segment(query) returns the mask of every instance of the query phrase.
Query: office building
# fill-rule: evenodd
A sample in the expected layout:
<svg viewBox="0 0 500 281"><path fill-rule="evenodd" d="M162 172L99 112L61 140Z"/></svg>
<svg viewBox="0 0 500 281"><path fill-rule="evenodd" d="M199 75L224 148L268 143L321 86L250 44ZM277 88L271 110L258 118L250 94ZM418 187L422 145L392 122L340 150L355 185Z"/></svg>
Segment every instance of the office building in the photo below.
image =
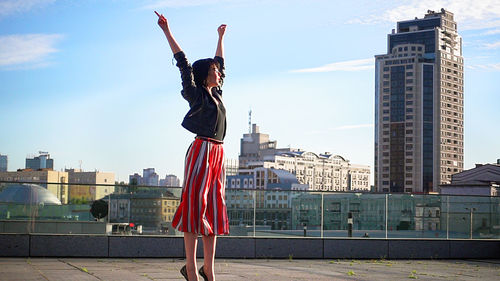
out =
<svg viewBox="0 0 500 281"><path fill-rule="evenodd" d="M8 156L6 155L1 155L0 153L0 172L6 172L8 169Z"/></svg>
<svg viewBox="0 0 500 281"><path fill-rule="evenodd" d="M175 175L171 174L167 174L165 177L165 179L160 180L160 186L175 187L180 187L180 179Z"/></svg>
<svg viewBox="0 0 500 281"><path fill-rule="evenodd" d="M158 186L159 184L159 175L156 173L154 168L146 168L148 169L143 169L143 174L142 181L143 185L154 186Z"/></svg>
<svg viewBox="0 0 500 281"><path fill-rule="evenodd" d="M428 193L437 191L439 184L450 183L451 175L463 171L464 124L463 95L464 73L462 51L462 40L457 31L457 24L452 13L443 9L439 12L429 11L422 20L417 18L397 23L397 29L387 36L387 54L377 55L375 65L375 185L378 192L399 192Z"/></svg>
<svg viewBox="0 0 500 281"><path fill-rule="evenodd" d="M239 161L236 159L232 159L226 158L224 161L225 166L225 170L226 176L238 175Z"/></svg>
<svg viewBox="0 0 500 281"><path fill-rule="evenodd" d="M38 156L34 156L26 158L26 163L25 168L34 170L45 169L53 170L54 166L54 164L53 159L50 158L50 154L47 152L40 151Z"/></svg>

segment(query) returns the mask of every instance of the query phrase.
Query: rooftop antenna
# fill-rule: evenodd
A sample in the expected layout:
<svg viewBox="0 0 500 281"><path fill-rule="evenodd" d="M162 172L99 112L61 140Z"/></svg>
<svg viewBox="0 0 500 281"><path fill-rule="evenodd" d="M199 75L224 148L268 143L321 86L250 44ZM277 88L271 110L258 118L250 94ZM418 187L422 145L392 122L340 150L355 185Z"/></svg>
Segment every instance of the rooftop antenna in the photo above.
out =
<svg viewBox="0 0 500 281"><path fill-rule="evenodd" d="M79 167L81 173L82 170L82 160L79 160Z"/></svg>
<svg viewBox="0 0 500 281"><path fill-rule="evenodd" d="M252 111L250 108L249 113L249 120L248 124L249 128L249 134L251 134L252 133L251 128L251 117Z"/></svg>

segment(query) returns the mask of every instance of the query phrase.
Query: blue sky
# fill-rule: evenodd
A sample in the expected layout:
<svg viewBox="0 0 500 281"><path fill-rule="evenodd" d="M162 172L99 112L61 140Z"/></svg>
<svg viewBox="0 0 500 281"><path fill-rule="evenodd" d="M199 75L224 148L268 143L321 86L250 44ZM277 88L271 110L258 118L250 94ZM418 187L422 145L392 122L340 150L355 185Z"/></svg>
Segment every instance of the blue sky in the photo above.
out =
<svg viewBox="0 0 500 281"><path fill-rule="evenodd" d="M166 40L156 23L155 9L165 15L177 40L191 61L215 55L218 24L228 23L226 42L226 77L224 89L229 125L224 147L228 158L238 158L241 135L248 131L248 109L252 109L252 120L281 147L291 146L319 153L326 151L344 156L353 163L373 166L374 78L374 55L386 53L387 34L396 26L396 21L423 17L428 9L437 11L443 7L454 13L464 42L465 74L465 168L471 168L476 163L491 163L500 157L499 105L500 57L500 2L491 0L435 1L334 1L176 0L164 1L142 0L135 1L117 0L102 1L0 0L0 154L9 155L9 171L24 167L25 156L47 150L55 160L55 169L78 168L81 160L83 169L115 172L119 180L128 181L128 175L153 166L161 176L172 173L182 177L184 153L194 137L179 125L189 105L180 96L180 79L178 70L172 63L172 56Z"/></svg>

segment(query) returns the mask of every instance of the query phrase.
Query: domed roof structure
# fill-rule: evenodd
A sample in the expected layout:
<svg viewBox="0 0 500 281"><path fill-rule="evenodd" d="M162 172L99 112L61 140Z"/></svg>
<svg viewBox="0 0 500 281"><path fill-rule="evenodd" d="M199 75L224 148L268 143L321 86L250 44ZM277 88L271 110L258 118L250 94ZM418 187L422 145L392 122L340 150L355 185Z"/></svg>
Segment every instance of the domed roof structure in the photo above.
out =
<svg viewBox="0 0 500 281"><path fill-rule="evenodd" d="M34 184L9 184L0 194L0 202L5 203L11 203L33 205L45 204L46 205L61 205L60 200L52 193L46 189L38 185Z"/></svg>

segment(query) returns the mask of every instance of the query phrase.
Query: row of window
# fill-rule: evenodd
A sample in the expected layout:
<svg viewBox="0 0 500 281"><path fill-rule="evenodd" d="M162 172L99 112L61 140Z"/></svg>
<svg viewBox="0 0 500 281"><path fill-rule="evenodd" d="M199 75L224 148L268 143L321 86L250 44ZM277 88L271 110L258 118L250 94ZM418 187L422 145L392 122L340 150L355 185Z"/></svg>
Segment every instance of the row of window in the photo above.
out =
<svg viewBox="0 0 500 281"><path fill-rule="evenodd" d="M384 64L387 65L393 65L401 64L414 63L415 61L415 59L413 58L409 59L402 59L390 60L386 60Z"/></svg>
<svg viewBox="0 0 500 281"><path fill-rule="evenodd" d="M463 126L463 122L464 121L453 118L445 117L441 117L441 121L443 122L454 123L456 124L450 124L452 125L456 125ZM440 113L444 114L444 112L446 112L448 116L449 115L453 116L450 111L443 111ZM462 118L460 114L457 115L459 116L455 116L455 117Z"/></svg>

